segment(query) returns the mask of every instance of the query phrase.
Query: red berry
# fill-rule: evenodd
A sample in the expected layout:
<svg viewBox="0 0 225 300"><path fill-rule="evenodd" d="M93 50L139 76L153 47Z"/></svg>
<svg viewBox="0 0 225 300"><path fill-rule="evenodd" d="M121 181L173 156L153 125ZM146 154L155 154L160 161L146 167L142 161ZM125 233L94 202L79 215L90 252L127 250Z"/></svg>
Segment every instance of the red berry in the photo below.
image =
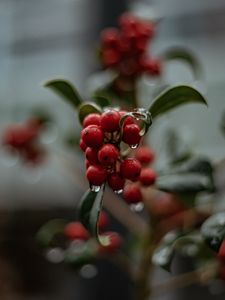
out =
<svg viewBox="0 0 225 300"><path fill-rule="evenodd" d="M101 115L96 113L92 113L88 115L84 118L83 122L83 126L84 128L90 125L95 125L99 126L100 125Z"/></svg>
<svg viewBox="0 0 225 300"><path fill-rule="evenodd" d="M88 146L94 148L98 148L103 144L104 136L103 132L101 128L95 125L89 125L89 126L83 129L81 133L81 137L84 143Z"/></svg>
<svg viewBox="0 0 225 300"><path fill-rule="evenodd" d="M96 186L100 186L105 182L107 178L107 174L105 170L105 169L100 166L96 166L96 165L94 166L90 166L87 170L86 175L88 180L90 184Z"/></svg>
<svg viewBox="0 0 225 300"><path fill-rule="evenodd" d="M154 24L148 21L149 22L145 21L142 21L137 24L137 30L136 28L139 37L141 37L147 39L151 39L153 37L154 33Z"/></svg>
<svg viewBox="0 0 225 300"><path fill-rule="evenodd" d="M88 147L85 152L86 158L90 164L97 164L98 162L98 150Z"/></svg>
<svg viewBox="0 0 225 300"><path fill-rule="evenodd" d="M87 147L88 146L84 143L83 139L80 139L80 143L79 144L80 148L84 153L86 151Z"/></svg>
<svg viewBox="0 0 225 300"><path fill-rule="evenodd" d="M131 30L135 28L138 22L138 18L133 15L129 13L125 13L121 16L120 16L119 20L119 24L123 31L124 30L129 30L129 29Z"/></svg>
<svg viewBox="0 0 225 300"><path fill-rule="evenodd" d="M154 170L147 168L146 169L142 169L141 172L140 177L139 179L142 184L142 185L147 186L149 186L155 183L156 179L156 172Z"/></svg>
<svg viewBox="0 0 225 300"><path fill-rule="evenodd" d="M154 153L151 149L150 147L146 146L142 146L137 149L135 154L135 158L140 161L141 164L147 164L151 163L154 159Z"/></svg>
<svg viewBox="0 0 225 300"><path fill-rule="evenodd" d="M129 184L125 186L123 193L123 197L126 202L130 204L134 204L138 203L142 201L142 194L140 188L137 184Z"/></svg>
<svg viewBox="0 0 225 300"><path fill-rule="evenodd" d="M224 262L225 262L225 240L224 240L221 245L219 249L218 256L218 258Z"/></svg>
<svg viewBox="0 0 225 300"><path fill-rule="evenodd" d="M132 124L135 124L134 118L133 118L130 116L126 116L126 117L123 122L124 127L126 125ZM125 111L119 111L121 118L126 114L128 113Z"/></svg>
<svg viewBox="0 0 225 300"><path fill-rule="evenodd" d="M99 162L103 164L104 165L111 165L115 163L118 160L119 156L119 150L112 144L104 144L100 150L99 150L98 154L98 158Z"/></svg>
<svg viewBox="0 0 225 300"><path fill-rule="evenodd" d="M127 58L129 59L124 59L120 64L119 69L120 73L124 76L133 76L138 74L139 68L137 61L133 58Z"/></svg>
<svg viewBox="0 0 225 300"><path fill-rule="evenodd" d="M92 165L90 163L86 158L85 163L86 169L87 169Z"/></svg>
<svg viewBox="0 0 225 300"><path fill-rule="evenodd" d="M108 184L112 189L114 191L119 191L123 189L125 183L125 179L121 177L122 176L118 173L113 173L108 176Z"/></svg>
<svg viewBox="0 0 225 300"><path fill-rule="evenodd" d="M89 234L88 232L83 225L79 222L72 222L70 223L69 223L65 226L64 231L65 236L71 240L84 240L84 241L89 239Z"/></svg>
<svg viewBox="0 0 225 300"><path fill-rule="evenodd" d="M118 131L120 128L119 123L120 119L120 115L118 111L114 110L107 110L102 114L101 123L101 124L103 131L107 132L111 132Z"/></svg>
<svg viewBox="0 0 225 300"><path fill-rule="evenodd" d="M118 233L114 232L104 232L106 233L102 234L102 237L108 237L109 239L109 243L107 245L103 246L101 245L99 249L100 253L113 253L115 252L121 247L122 243L122 239L120 235Z"/></svg>
<svg viewBox="0 0 225 300"><path fill-rule="evenodd" d="M138 145L141 139L140 133L140 129L138 125L136 124L127 124L129 125L125 125L123 129L123 133L122 140L129 145Z"/></svg>
<svg viewBox="0 0 225 300"><path fill-rule="evenodd" d="M109 224L109 218L108 214L104 211L101 211L99 216L98 225L99 230L102 231L106 229L106 228Z"/></svg>
<svg viewBox="0 0 225 300"><path fill-rule="evenodd" d="M118 50L114 49L103 49L102 56L102 62L105 67L109 68L115 66L120 60L120 54Z"/></svg>
<svg viewBox="0 0 225 300"><path fill-rule="evenodd" d="M139 180L138 179L141 172L141 165L139 161L135 159L131 158L128 158L123 161L120 166L120 172L122 177L126 179L129 179L133 181Z"/></svg>
<svg viewBox="0 0 225 300"><path fill-rule="evenodd" d="M101 40L104 47L116 47L118 44L119 38L120 40L120 35L119 31L115 28L108 28L104 30L103 30L101 34Z"/></svg>
<svg viewBox="0 0 225 300"><path fill-rule="evenodd" d="M146 73L151 76L159 76L161 73L161 62L157 59L150 59L145 62L145 64L144 68Z"/></svg>

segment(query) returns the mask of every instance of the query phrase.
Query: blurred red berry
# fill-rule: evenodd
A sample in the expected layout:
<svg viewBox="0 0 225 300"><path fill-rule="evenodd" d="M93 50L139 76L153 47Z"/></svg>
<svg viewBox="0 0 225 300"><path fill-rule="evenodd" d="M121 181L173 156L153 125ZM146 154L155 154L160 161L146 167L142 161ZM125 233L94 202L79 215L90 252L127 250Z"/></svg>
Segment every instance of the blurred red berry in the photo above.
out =
<svg viewBox="0 0 225 300"><path fill-rule="evenodd" d="M89 239L89 234L88 232L83 225L79 222L71 222L66 225L64 229L64 233L67 238L71 240L81 240L85 241Z"/></svg>
<svg viewBox="0 0 225 300"><path fill-rule="evenodd" d="M84 153L86 151L87 147L88 146L84 143L83 139L80 139L80 143L79 144L80 148Z"/></svg>
<svg viewBox="0 0 225 300"><path fill-rule="evenodd" d="M139 179L142 185L147 186L153 185L155 183L156 179L157 176L155 171L154 170L149 168L144 168L146 169L142 169L140 175Z"/></svg>
<svg viewBox="0 0 225 300"><path fill-rule="evenodd" d="M123 178L133 180L131 181L135 181L138 180L141 172L141 165L139 161L135 159L131 158L128 158L123 161L120 166L120 173Z"/></svg>
<svg viewBox="0 0 225 300"><path fill-rule="evenodd" d="M154 157L154 153L150 147L146 146L142 146L138 148L137 149L135 155L135 157L140 163L144 165L146 164L146 165L151 163L152 161L153 163Z"/></svg>
<svg viewBox="0 0 225 300"><path fill-rule="evenodd" d="M134 183L132 184L130 184L126 185L123 191L123 197L126 202L130 204L135 204L141 202L143 198L142 195L139 185L138 185Z"/></svg>
<svg viewBox="0 0 225 300"><path fill-rule="evenodd" d="M119 31L115 28L108 28L104 30L103 30L101 34L101 41L103 45L103 47L114 47L118 46L119 38L120 40L120 35Z"/></svg>
<svg viewBox="0 0 225 300"><path fill-rule="evenodd" d="M117 251L118 251L122 244L122 238L118 233L114 232L104 232L102 235L102 237L106 237L109 238L109 243L107 245L103 246L101 245L99 249L99 252L102 253L113 253Z"/></svg>

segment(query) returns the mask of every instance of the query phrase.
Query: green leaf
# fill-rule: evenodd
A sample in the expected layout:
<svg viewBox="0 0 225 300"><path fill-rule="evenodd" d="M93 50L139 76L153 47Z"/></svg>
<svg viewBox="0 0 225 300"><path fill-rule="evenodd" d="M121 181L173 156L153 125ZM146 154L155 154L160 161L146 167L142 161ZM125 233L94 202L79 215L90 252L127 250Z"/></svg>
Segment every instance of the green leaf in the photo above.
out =
<svg viewBox="0 0 225 300"><path fill-rule="evenodd" d="M201 228L201 232L207 243L214 251L218 251L221 244L225 237L225 212L220 212L208 218L203 224Z"/></svg>
<svg viewBox="0 0 225 300"><path fill-rule="evenodd" d="M196 57L191 51L181 47L174 47L164 51L161 55L162 60L166 61L179 60L187 64L191 69L193 73L193 74L197 80L201 80L203 76L203 72L202 67L200 63Z"/></svg>
<svg viewBox="0 0 225 300"><path fill-rule="evenodd" d="M101 211L102 207L103 196L105 187L103 184L98 192L96 192L89 190L85 193L81 200L81 203L79 211L79 215L80 219L84 226L88 229L92 236L96 238L102 245L106 245L110 242L108 237L106 236L100 236L98 232L98 223L99 215Z"/></svg>
<svg viewBox="0 0 225 300"><path fill-rule="evenodd" d="M207 159L200 157L194 157L180 164L163 171L157 179L156 186L162 191L174 193L194 195L200 192L213 192L215 189L213 177L213 169L211 163Z"/></svg>
<svg viewBox="0 0 225 300"><path fill-rule="evenodd" d="M101 107L100 107L94 103L88 102L84 102L86 103L81 104L78 111L79 119L80 123L82 124L84 119L88 114L93 113L97 113L101 114L102 112Z"/></svg>
<svg viewBox="0 0 225 300"><path fill-rule="evenodd" d="M71 104L76 108L80 106L83 101L81 97L76 89L69 81L62 79L55 79L47 81L44 85L44 86L48 88L49 88L62 97L69 103Z"/></svg>
<svg viewBox="0 0 225 300"><path fill-rule="evenodd" d="M175 252L174 246L174 242L182 235L181 232L177 231L171 231L166 234L160 243L160 245L155 249L152 257L152 261L155 265L159 266L168 271L170 271L171 267L171 265Z"/></svg>
<svg viewBox="0 0 225 300"><path fill-rule="evenodd" d="M175 174L165 175L158 177L156 185L157 185L157 188L161 190L161 191L173 193L184 194L184 193L195 194L199 192L206 191L208 190L211 191L211 183L208 177L207 176L193 173L189 173L187 174Z"/></svg>
<svg viewBox="0 0 225 300"><path fill-rule="evenodd" d="M160 115L169 111L170 110L182 105L190 103L198 103L207 105L207 103L203 96L195 89L189 86L182 85L180 86L176 86L172 88L170 88L163 92L156 98L153 101L149 109L149 111L151 114L153 119Z"/></svg>
<svg viewBox="0 0 225 300"><path fill-rule="evenodd" d="M36 237L38 242L44 247L48 247L51 243L56 235L63 233L64 228L66 224L66 221L62 219L55 219L53 220L52 220L43 225L39 230Z"/></svg>
<svg viewBox="0 0 225 300"><path fill-rule="evenodd" d="M99 106L103 108L104 107L110 106L112 102L115 98L116 97L113 97L110 93L105 90L98 90L93 94L92 98L96 100L96 102Z"/></svg>

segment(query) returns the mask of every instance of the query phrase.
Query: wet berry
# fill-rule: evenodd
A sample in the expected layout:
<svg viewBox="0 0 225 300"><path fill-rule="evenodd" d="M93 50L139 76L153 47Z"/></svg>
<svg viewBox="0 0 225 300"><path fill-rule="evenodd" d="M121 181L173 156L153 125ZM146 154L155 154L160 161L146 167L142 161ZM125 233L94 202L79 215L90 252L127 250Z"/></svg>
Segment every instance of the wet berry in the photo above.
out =
<svg viewBox="0 0 225 300"><path fill-rule="evenodd" d="M129 145L133 146L138 145L141 139L140 133L140 129L138 125L136 124L128 124L130 125L125 125L123 129L123 133L122 140Z"/></svg>
<svg viewBox="0 0 225 300"><path fill-rule="evenodd" d="M89 114L84 118L83 125L84 128L90 125L95 125L99 126L100 124L101 119L101 115L96 113L93 113Z"/></svg>
<svg viewBox="0 0 225 300"><path fill-rule="evenodd" d="M123 178L132 180L133 181L139 180L138 179L141 172L141 165L139 161L135 159L129 158L123 161L120 166L120 173Z"/></svg>
<svg viewBox="0 0 225 300"><path fill-rule="evenodd" d="M81 137L83 141L88 147L97 148L98 148L103 144L104 136L103 132L100 127L99 127L95 125L91 125L83 129L81 133Z"/></svg>
<svg viewBox="0 0 225 300"><path fill-rule="evenodd" d="M118 160L119 156L119 152L118 148L117 148L112 144L106 144L102 146L98 153L98 158L99 162L103 165L111 165L115 163Z"/></svg>
<svg viewBox="0 0 225 300"><path fill-rule="evenodd" d="M103 130L103 131L107 132L111 132L118 131L120 128L119 123L120 119L120 115L118 111L114 110L108 110L102 114L101 122L101 126Z"/></svg>
<svg viewBox="0 0 225 300"><path fill-rule="evenodd" d="M96 165L94 166L90 166L87 170L86 175L88 180L90 184L96 186L100 186L105 182L107 178L107 174L105 170L105 169L100 166L96 166Z"/></svg>

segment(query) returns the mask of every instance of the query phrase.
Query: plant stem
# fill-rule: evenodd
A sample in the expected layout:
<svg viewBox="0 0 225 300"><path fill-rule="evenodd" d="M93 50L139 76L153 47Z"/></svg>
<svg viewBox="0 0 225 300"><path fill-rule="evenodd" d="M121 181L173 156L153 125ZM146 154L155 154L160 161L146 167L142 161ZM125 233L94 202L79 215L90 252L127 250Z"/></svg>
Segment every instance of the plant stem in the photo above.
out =
<svg viewBox="0 0 225 300"><path fill-rule="evenodd" d="M142 251L138 272L136 279L136 299L139 300L144 300L148 299L151 293L151 289L149 285L149 281L152 274L153 268L152 262L151 259L154 249L154 238L155 240L154 234L152 230L153 226L149 226L149 230L148 234L143 242L142 247Z"/></svg>

